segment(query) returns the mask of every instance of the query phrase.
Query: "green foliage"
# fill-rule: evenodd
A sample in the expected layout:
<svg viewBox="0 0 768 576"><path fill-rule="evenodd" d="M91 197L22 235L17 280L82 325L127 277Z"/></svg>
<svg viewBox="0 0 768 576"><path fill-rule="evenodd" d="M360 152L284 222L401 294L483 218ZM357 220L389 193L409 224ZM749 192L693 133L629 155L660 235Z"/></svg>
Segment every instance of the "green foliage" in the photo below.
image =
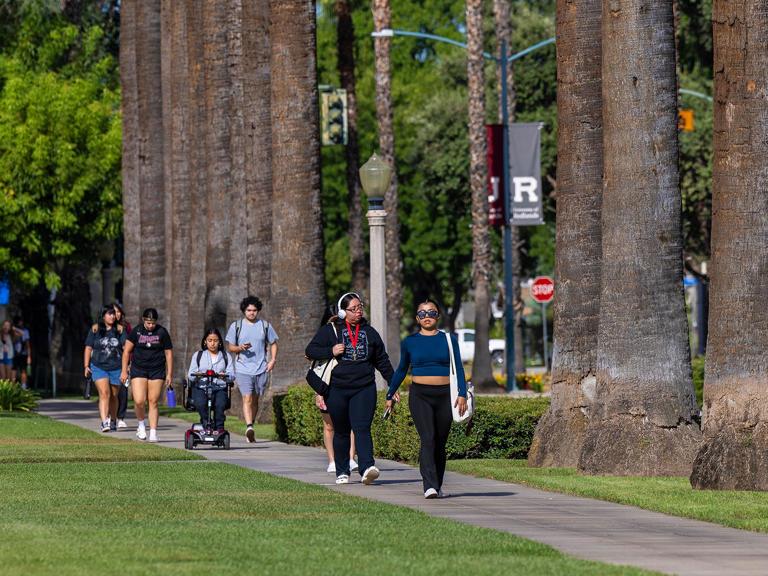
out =
<svg viewBox="0 0 768 576"><path fill-rule="evenodd" d="M536 424L549 405L549 400L545 398L516 399L504 397L478 397L476 411L470 426L453 423L447 446L448 458L513 458L525 456L530 446ZM315 394L308 386L296 386L288 389L287 394L275 396L275 427L279 439L284 442L314 446L322 444L322 422L319 411L314 402ZM407 406L407 394L403 394L401 403L390 420L384 421L378 412L373 422L372 431L376 456L390 459L412 462L418 460L420 441ZM384 392L379 394L379 406L384 406Z"/></svg>
<svg viewBox="0 0 768 576"><path fill-rule="evenodd" d="M78 26L65 20L61 14L41 3L29 2L29 9L22 13L21 25L14 42L0 56L0 227L4 230L0 240L0 268L27 286L35 286L44 281L48 287L60 286L60 271L72 262L92 259L102 243L119 235L122 219L120 176L121 152L120 97L116 59L105 50L107 40L100 26Z"/></svg>
<svg viewBox="0 0 768 576"><path fill-rule="evenodd" d="M34 410L37 406L39 396L31 391L23 389L18 383L7 380L0 380L0 412L10 412L17 411L28 412Z"/></svg>
<svg viewBox="0 0 768 576"><path fill-rule="evenodd" d="M705 356L698 356L693 358L691 362L692 368L692 378L697 400L699 407L703 406L703 391L705 375Z"/></svg>
<svg viewBox="0 0 768 576"><path fill-rule="evenodd" d="M471 232L467 114L466 51L454 46L416 38L396 37L391 44L392 89L399 198L399 210L406 310L414 298L429 294L448 307L469 290L471 266ZM549 46L520 59L515 66L518 121L543 121L543 173L554 178L556 98L554 46ZM325 223L326 261L335 271L326 273L330 300L339 290L339 267L349 267L348 244L338 242L347 236L348 206L343 149L337 146L323 149L323 183L322 198ZM359 131L361 164L377 147L377 133L371 11L368 3L352 3L356 38L356 63ZM393 28L427 32L465 42L465 3L454 0L392 0ZM530 7L522 3L514 3L512 51L518 51L554 34L554 3L546 2ZM321 84L338 85L335 20L329 3L322 3L318 15L318 71ZM497 122L498 101L494 63L486 65L487 97L487 121ZM524 259L524 265L529 271L539 268L538 257L551 259L544 247ZM485 46L490 53L496 50L491 12L487 14ZM545 182L547 220L554 226L554 205L549 197L550 185ZM494 234L498 277L501 273L500 241ZM524 240L534 230L523 229Z"/></svg>

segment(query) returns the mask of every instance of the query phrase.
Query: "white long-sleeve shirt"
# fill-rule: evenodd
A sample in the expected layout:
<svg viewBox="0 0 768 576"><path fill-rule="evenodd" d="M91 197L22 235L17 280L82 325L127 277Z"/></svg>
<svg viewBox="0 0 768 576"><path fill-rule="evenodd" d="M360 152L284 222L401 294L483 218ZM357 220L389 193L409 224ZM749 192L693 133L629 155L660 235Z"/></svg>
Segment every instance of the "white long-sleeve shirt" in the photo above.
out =
<svg viewBox="0 0 768 576"><path fill-rule="evenodd" d="M199 366L197 362L199 351L194 352L192 356L188 372L188 377L194 381L194 374L200 372L205 372L208 370L212 370L218 374L225 373L233 380L235 376L235 367L233 359L231 355L222 351L212 355L206 348L200 355L200 361ZM215 378L214 383L219 386L226 386L226 381L220 378ZM225 365L224 354L227 354L226 367Z"/></svg>

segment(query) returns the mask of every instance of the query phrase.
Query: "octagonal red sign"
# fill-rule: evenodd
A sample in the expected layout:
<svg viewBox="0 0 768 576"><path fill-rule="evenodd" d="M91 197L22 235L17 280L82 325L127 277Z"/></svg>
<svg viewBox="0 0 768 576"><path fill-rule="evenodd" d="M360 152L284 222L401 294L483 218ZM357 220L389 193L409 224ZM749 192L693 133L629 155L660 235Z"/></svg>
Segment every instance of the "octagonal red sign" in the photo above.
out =
<svg viewBox="0 0 768 576"><path fill-rule="evenodd" d="M551 277L545 276L540 276L535 278L531 286L531 294L534 300L540 303L548 303L554 298L554 281Z"/></svg>

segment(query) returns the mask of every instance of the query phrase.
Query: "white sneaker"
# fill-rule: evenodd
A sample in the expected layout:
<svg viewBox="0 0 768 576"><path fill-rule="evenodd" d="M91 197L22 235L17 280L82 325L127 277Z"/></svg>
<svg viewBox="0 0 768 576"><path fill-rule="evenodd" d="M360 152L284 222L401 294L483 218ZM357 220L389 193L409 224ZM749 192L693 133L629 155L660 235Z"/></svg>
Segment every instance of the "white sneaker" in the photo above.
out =
<svg viewBox="0 0 768 576"><path fill-rule="evenodd" d="M428 488L424 493L425 500L426 499L433 499L437 498L439 494L438 491L433 488Z"/></svg>
<svg viewBox="0 0 768 576"><path fill-rule="evenodd" d="M357 462L353 459L350 459L349 462L350 471L353 471L358 470L359 467Z"/></svg>
<svg viewBox="0 0 768 576"><path fill-rule="evenodd" d="M336 478L336 484L348 484L349 482L349 476L344 474L342 474Z"/></svg>
<svg viewBox="0 0 768 576"><path fill-rule="evenodd" d="M335 473L336 469L335 466L335 462L330 462L327 467L326 472L331 473Z"/></svg>
<svg viewBox="0 0 768 576"><path fill-rule="evenodd" d="M141 440L145 440L147 439L147 435L145 427L142 423L137 427L137 431L136 434L137 438Z"/></svg>
<svg viewBox="0 0 768 576"><path fill-rule="evenodd" d="M119 429L123 428L127 428L127 426L126 422L122 419L118 419L117 422L117 428Z"/></svg>
<svg viewBox="0 0 768 576"><path fill-rule="evenodd" d="M380 473L378 469L374 466L371 466L364 471L362 478L362 483L366 485L370 485L379 477Z"/></svg>
<svg viewBox="0 0 768 576"><path fill-rule="evenodd" d="M150 429L149 437L148 441L154 443L158 442L158 439L156 429Z"/></svg>

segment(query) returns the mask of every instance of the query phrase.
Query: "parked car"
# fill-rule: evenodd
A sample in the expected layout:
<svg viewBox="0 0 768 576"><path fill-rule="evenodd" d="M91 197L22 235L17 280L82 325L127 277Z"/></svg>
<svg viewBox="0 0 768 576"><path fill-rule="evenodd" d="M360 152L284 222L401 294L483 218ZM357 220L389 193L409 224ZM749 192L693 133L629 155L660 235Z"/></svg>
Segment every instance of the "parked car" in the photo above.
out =
<svg viewBox="0 0 768 576"><path fill-rule="evenodd" d="M455 333L458 339L461 356L463 362L470 362L474 360L475 344L475 329L457 329ZM500 367L504 365L505 341L501 339L489 339L489 351L491 355L492 365Z"/></svg>

